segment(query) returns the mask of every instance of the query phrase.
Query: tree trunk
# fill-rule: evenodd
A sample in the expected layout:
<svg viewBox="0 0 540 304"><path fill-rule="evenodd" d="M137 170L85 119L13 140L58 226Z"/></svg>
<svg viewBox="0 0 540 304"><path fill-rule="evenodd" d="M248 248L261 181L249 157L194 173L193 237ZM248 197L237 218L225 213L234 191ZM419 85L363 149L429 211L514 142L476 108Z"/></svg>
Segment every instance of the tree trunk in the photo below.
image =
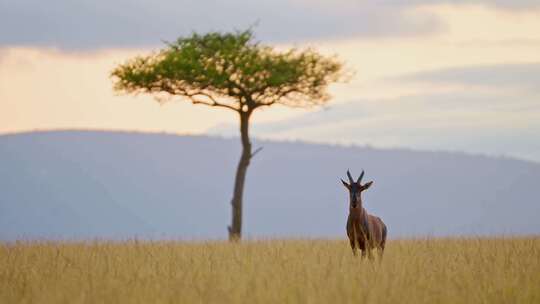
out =
<svg viewBox="0 0 540 304"><path fill-rule="evenodd" d="M231 202L232 208L232 223L228 228L230 241L238 241L241 239L242 221L242 204L243 192L246 174L252 154L251 153L251 143L249 137L249 119L252 112L240 112L240 126L242 149L242 153L238 165L236 173L233 197Z"/></svg>

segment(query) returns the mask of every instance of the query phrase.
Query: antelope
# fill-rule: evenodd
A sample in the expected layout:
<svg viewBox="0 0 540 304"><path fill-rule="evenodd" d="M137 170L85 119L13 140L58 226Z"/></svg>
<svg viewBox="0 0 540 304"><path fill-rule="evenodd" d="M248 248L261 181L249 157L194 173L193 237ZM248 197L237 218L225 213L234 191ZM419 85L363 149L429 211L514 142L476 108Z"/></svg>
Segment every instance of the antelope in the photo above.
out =
<svg viewBox="0 0 540 304"><path fill-rule="evenodd" d="M347 173L349 184L341 179L344 186L348 189L350 198L349 211L346 227L347 234L354 255L357 255L356 247L360 248L363 259L368 254L369 259L373 259L372 249L376 248L379 253L379 257L382 258L385 246L387 231L387 227L379 217L368 214L363 207L363 203L361 193L371 187L374 181L370 181L361 186L361 183L364 174L363 170L356 182L353 179L348 169Z"/></svg>

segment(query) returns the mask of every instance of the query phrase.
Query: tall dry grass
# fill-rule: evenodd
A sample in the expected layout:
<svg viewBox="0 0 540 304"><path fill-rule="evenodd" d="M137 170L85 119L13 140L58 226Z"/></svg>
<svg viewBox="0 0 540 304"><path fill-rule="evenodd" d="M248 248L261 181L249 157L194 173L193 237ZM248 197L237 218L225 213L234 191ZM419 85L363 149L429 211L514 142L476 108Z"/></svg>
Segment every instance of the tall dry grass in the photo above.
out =
<svg viewBox="0 0 540 304"><path fill-rule="evenodd" d="M221 242L194 243L186 242L87 242L81 243L59 242L24 242L0 245L0 303L421 303L540 303L540 238L505 238L479 239L441 239L389 240L383 262L370 262L353 257L346 240L290 240L248 241L237 244Z"/></svg>

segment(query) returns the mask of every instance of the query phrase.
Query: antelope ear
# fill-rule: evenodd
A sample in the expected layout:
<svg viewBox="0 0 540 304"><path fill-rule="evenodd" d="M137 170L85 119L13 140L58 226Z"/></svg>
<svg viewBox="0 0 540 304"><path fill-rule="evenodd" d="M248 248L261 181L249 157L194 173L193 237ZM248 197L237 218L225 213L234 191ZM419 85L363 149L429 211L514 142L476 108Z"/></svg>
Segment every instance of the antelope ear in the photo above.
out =
<svg viewBox="0 0 540 304"><path fill-rule="evenodd" d="M350 185L346 183L346 182L341 179L341 181L346 188L350 190Z"/></svg>
<svg viewBox="0 0 540 304"><path fill-rule="evenodd" d="M368 182L362 186L363 190L367 190L373 183L373 181L369 181L371 182Z"/></svg>

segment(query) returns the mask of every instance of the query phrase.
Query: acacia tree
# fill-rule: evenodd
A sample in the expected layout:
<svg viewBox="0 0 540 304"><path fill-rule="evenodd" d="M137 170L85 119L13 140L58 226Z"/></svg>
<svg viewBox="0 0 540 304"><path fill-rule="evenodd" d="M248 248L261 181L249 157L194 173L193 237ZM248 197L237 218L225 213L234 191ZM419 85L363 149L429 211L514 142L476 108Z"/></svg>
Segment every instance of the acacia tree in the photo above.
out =
<svg viewBox="0 0 540 304"><path fill-rule="evenodd" d="M112 72L115 90L127 93L151 93L160 101L176 97L192 103L230 110L237 113L240 121L240 129L242 152L237 168L232 201L232 223L228 228L230 240L239 240L241 236L242 218L242 198L247 169L251 159L257 151L253 153L249 133L250 118L255 110L277 104L293 107L310 107L326 103L329 98L326 88L331 83L339 80L342 75L342 64L333 57L325 57L310 49L304 50L293 49L282 52L277 51L271 47L262 45L255 41L251 30L228 33L213 32L202 35L195 33L187 37L182 37L173 43L167 43L166 47L160 51L147 56L136 57L116 67Z"/></svg>

